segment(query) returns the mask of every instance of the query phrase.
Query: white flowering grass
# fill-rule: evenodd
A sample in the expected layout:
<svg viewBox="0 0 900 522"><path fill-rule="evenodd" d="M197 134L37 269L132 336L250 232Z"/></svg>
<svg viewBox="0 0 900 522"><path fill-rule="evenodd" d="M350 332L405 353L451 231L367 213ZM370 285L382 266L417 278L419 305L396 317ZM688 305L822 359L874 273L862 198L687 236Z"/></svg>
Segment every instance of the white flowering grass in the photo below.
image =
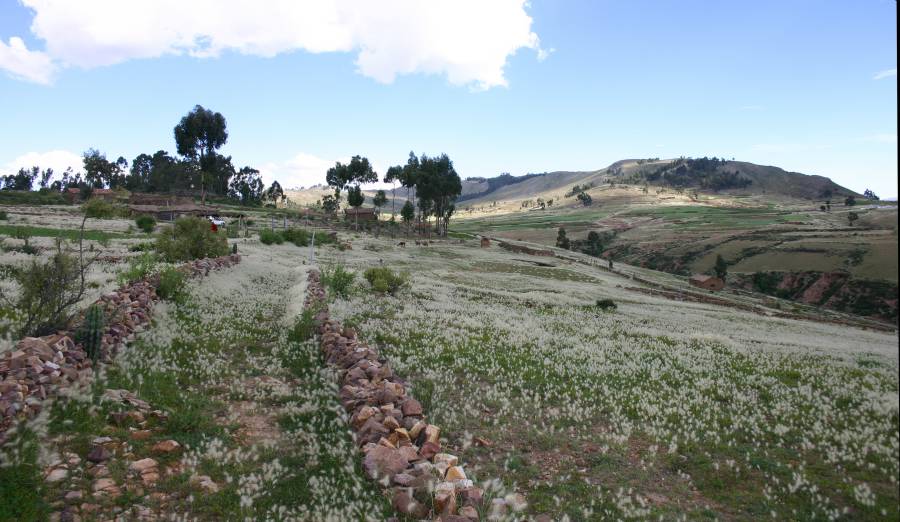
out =
<svg viewBox="0 0 900 522"><path fill-rule="evenodd" d="M128 461L148 457L158 460L162 471L159 483L138 493L127 491L98 512L109 516L117 506L127 519L146 507L165 519L212 520L381 520L387 515L387 501L359 470L359 456L348 428L346 415L338 402L334 376L324 370L314 340L289 337L297 302L303 299L305 271L292 257L252 249L252 245L244 245L242 263L189 282L184 300L156 304L152 324L98 376L92 390L79 392L78 397L56 402L60 406L30 448L60 455L70 451L84 458L94 437L105 434L123 443L109 466L111 477L118 483L126 482ZM98 400L105 388L127 389L166 415L162 420L150 416L151 439L132 440L128 427L108 424L107 413L123 407ZM21 482L34 485L45 515L49 504L69 489L82 489L89 498L93 480L80 474L56 486L44 486L35 455L27 454L14 469ZM157 455L149 449L157 442L172 438L184 446L181 454ZM205 492L190 478L206 474L219 487L216 493ZM3 491L2 501L17 499ZM160 499L150 493L164 493Z"/></svg>
<svg viewBox="0 0 900 522"><path fill-rule="evenodd" d="M718 306L663 300L621 288L634 285L629 280L578 264L536 269L526 256L468 247L391 248L381 243L377 253L355 247L353 255L335 253L325 261L341 262L359 270L382 263L414 270L410 290L395 297L375 296L361 283L349 299L338 299L332 306L332 315L357 327L363 338L376 343L398 373L411 379L413 394L425 389L433 420L442 426L478 476L501 476L529 498L529 514L547 513L578 519L681 517L812 519L873 519L898 517L898 387L897 339L894 335L820 323L770 318ZM599 298L611 298L619 305L616 312L601 312L591 305ZM485 448L469 443L476 436L490 439L494 446Z"/></svg>

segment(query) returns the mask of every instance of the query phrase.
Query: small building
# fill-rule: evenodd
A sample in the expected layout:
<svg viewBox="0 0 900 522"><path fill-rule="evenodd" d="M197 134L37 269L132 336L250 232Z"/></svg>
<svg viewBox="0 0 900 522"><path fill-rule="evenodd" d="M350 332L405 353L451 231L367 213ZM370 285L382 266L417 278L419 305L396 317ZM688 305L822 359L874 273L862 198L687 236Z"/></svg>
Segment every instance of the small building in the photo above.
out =
<svg viewBox="0 0 900 522"><path fill-rule="evenodd" d="M356 208L350 208L344 210L345 219L349 221L358 222L370 222L378 220L374 208L368 208L358 207Z"/></svg>
<svg viewBox="0 0 900 522"><path fill-rule="evenodd" d="M69 188L65 190L64 196L70 203L74 203L75 201L80 200L81 195L80 192L81 192L79 188Z"/></svg>
<svg viewBox="0 0 900 522"><path fill-rule="evenodd" d="M111 189L93 189L91 192L91 198L95 198L102 199L108 201L112 201L117 199L117 194Z"/></svg>
<svg viewBox="0 0 900 522"><path fill-rule="evenodd" d="M482 236L480 242L481 249L482 248L489 248L491 245L490 240L488 237Z"/></svg>
<svg viewBox="0 0 900 522"><path fill-rule="evenodd" d="M696 287L712 291L717 291L723 289L726 283L721 279L714 276L696 274L689 279L690 284Z"/></svg>

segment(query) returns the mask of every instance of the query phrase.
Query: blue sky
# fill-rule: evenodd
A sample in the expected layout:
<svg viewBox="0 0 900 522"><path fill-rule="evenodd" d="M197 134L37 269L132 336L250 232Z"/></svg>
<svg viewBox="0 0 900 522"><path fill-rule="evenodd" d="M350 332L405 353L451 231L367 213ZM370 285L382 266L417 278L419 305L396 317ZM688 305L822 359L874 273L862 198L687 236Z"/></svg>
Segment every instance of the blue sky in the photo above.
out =
<svg viewBox="0 0 900 522"><path fill-rule="evenodd" d="M393 0L378 4L351 0L322 1L322 10L283 0L254 3L220 0L107 2L102 1L0 0L0 109L5 127L0 145L0 173L35 162L58 167L93 146L113 158L164 149L174 153L173 127L196 103L220 112L228 119L229 142L222 150L239 166L250 165L290 187L322 181L328 164L355 154L367 155L380 170L404 161L409 151L450 154L461 176L596 169L622 158L717 155L826 176L859 192L868 187L882 196L897 196L896 4L893 0L720 2L517 0L434 2ZM199 22L213 4L223 15Z"/></svg>

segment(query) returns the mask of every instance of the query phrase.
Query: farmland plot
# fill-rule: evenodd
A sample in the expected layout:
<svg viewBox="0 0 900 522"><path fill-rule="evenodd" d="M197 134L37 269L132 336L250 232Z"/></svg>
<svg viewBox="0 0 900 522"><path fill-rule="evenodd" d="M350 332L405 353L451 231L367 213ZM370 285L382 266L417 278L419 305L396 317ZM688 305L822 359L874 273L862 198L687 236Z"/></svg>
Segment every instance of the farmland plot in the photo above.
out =
<svg viewBox="0 0 900 522"><path fill-rule="evenodd" d="M898 514L898 365L896 336L844 327L765 317L708 305L672 302L626 291L623 279L587 266L566 267L592 277L576 280L523 269L500 270L511 258L501 252L456 246L402 249L374 243L349 255L334 252L325 263L344 263L358 270L384 262L412 272L411 288L395 297L374 296L360 285L349 299L337 299L331 314L356 327L363 338L377 343L399 374L411 379L413 393L449 432L472 475L483 481L497 476L528 497L528 514L577 519L672 517L743 519L896 518ZM607 297L618 304L616 311L601 311L593 303Z"/></svg>

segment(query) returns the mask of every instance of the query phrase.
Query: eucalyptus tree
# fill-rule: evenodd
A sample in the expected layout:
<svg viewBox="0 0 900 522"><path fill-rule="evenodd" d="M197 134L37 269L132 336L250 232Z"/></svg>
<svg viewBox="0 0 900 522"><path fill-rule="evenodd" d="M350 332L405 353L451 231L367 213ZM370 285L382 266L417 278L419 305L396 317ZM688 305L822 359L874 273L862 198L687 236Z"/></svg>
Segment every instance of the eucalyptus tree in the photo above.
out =
<svg viewBox="0 0 900 522"><path fill-rule="evenodd" d="M207 178L213 174L216 160L216 151L226 143L228 137L226 120L222 114L206 109L200 105L196 105L194 109L182 118L179 123L174 129L174 135L177 147L177 153L199 163L199 167L201 187L201 203L205 203Z"/></svg>

